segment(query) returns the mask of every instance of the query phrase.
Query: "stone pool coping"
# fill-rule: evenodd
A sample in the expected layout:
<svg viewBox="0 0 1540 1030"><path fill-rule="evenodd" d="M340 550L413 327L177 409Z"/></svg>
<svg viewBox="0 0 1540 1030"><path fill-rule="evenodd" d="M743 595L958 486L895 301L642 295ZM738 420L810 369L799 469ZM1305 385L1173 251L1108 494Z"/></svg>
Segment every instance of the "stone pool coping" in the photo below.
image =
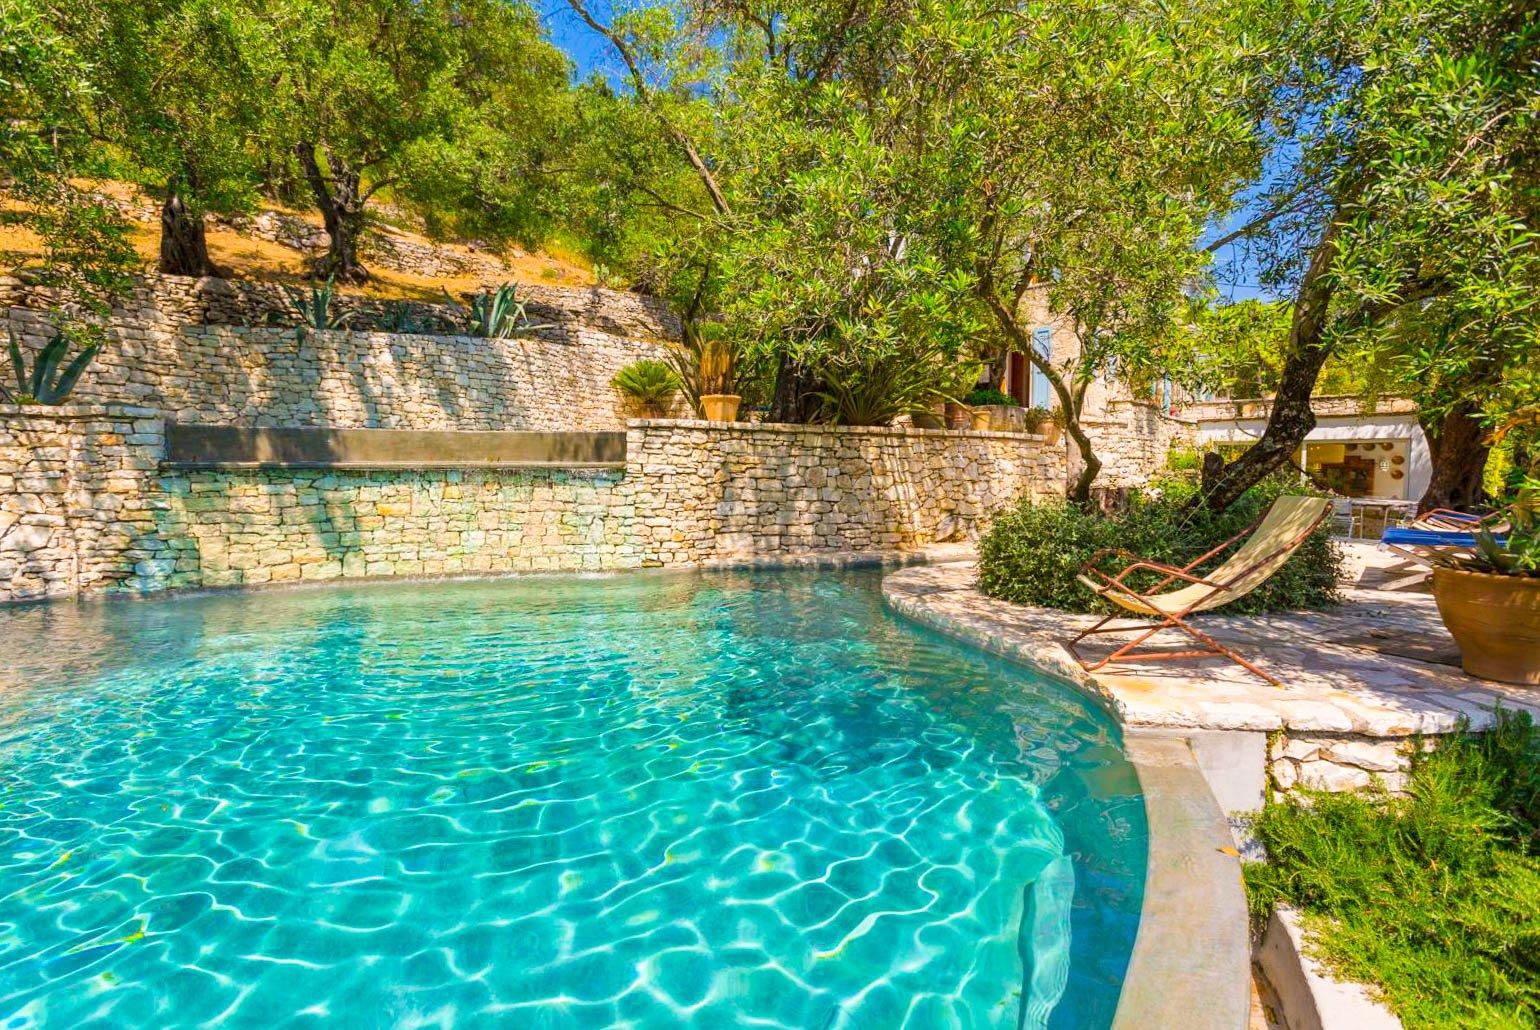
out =
<svg viewBox="0 0 1540 1030"><path fill-rule="evenodd" d="M1137 772L1145 804L1148 829L1146 876L1140 922L1113 1023L1114 1030L1141 1030L1148 1027L1181 1027L1185 1030L1240 1030L1249 1024L1251 985L1247 908L1238 853L1231 845L1231 831L1184 735L1180 731L1138 730L1125 734L1125 752Z"/></svg>
<svg viewBox="0 0 1540 1030"><path fill-rule="evenodd" d="M1125 728L1154 727L1202 730L1336 734L1400 740L1420 733L1435 734L1455 731L1462 716L1478 729L1490 724L1494 706L1527 711L1540 721L1540 691L1475 679L1454 667L1410 655L1437 656L1452 646L1430 595L1355 588L1344 589L1345 604L1334 610L1261 616L1207 616L1201 627L1258 663L1285 683L1280 690L1224 659L1120 664L1114 672L1086 673L1068 652L1063 641L1098 618L988 599L976 587L975 565L966 560L897 571L883 578L884 601L894 610L926 626L1073 682L1102 703ZM1173 638L1169 632L1151 643Z"/></svg>
<svg viewBox="0 0 1540 1030"><path fill-rule="evenodd" d="M125 590L87 594L46 595L0 600L0 612L61 604L101 604L237 594L300 591L420 583L492 582L550 577L599 579L640 574L668 575L710 572L794 570L801 569L897 569L915 565L956 562L972 556L971 544L930 544L911 550L820 551L734 556L685 565L650 565L608 569L572 568L454 573L431 575L390 575L339 577L317 580L232 584L167 589L143 592Z"/></svg>

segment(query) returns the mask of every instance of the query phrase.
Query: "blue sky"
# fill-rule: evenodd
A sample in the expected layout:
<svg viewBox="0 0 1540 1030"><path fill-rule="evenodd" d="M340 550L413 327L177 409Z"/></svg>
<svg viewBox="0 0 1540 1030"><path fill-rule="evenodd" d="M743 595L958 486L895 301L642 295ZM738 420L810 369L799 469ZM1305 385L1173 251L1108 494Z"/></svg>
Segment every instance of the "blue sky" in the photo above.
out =
<svg viewBox="0 0 1540 1030"><path fill-rule="evenodd" d="M597 68L608 74L612 73L614 60L606 42L582 23L565 0L541 0L539 9L552 41L570 56L577 67L578 77L583 78Z"/></svg>

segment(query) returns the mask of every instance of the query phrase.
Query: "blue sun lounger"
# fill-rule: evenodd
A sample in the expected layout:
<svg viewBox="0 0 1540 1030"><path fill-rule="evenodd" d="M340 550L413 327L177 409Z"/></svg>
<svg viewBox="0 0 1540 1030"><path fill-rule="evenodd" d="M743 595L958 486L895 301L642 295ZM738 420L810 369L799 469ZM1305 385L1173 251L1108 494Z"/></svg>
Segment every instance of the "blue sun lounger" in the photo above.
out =
<svg viewBox="0 0 1540 1030"><path fill-rule="evenodd" d="M1474 530L1467 532L1444 530L1392 527L1385 530L1380 541L1381 545L1422 564L1432 564L1429 556L1434 553L1452 556L1475 553L1476 537ZM1500 545L1505 542L1505 534L1494 534L1494 540Z"/></svg>

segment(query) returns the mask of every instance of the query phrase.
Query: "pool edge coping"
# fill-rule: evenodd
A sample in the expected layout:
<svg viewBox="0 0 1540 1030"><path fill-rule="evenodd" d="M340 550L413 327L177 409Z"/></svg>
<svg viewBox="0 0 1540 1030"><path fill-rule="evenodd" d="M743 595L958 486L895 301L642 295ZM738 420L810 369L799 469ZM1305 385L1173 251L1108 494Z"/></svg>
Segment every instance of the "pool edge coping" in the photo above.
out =
<svg viewBox="0 0 1540 1030"><path fill-rule="evenodd" d="M1228 824L1188 742L1193 729L1126 726L1111 700L1065 653L1063 663L1045 660L1045 654L977 626L944 617L913 598L890 591L884 581L884 605L913 622L1048 675L1067 681L1109 715L1122 732L1125 753L1139 778L1148 826L1148 849L1140 921L1112 1026L1118 1030L1158 1026L1181 1026L1186 1030L1239 1030L1249 1025L1251 980L1249 923L1240 862Z"/></svg>
<svg viewBox="0 0 1540 1030"><path fill-rule="evenodd" d="M945 564L959 560L956 544L934 544L911 550L856 550L732 556L676 565L632 565L608 568L567 568L470 571L412 575L334 576L325 579L171 587L146 590L106 590L77 593L59 593L0 599L0 613L50 605L139 602L228 595L277 593L331 588L368 587L396 584L487 583L524 579L567 578L601 579L621 576L790 570L844 570L867 569L896 570L920 565Z"/></svg>

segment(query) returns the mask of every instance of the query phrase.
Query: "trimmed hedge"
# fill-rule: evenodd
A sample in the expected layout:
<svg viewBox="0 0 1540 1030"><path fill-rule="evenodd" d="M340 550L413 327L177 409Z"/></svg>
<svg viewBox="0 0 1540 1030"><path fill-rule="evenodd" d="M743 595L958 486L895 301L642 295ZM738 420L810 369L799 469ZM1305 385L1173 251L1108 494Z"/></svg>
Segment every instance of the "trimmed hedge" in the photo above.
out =
<svg viewBox="0 0 1540 1030"><path fill-rule="evenodd" d="M1117 609L1094 595L1074 578L1082 566L1100 549L1123 548L1145 558L1181 566L1249 526L1278 495L1304 492L1296 480L1281 477L1258 485L1220 514L1186 507L1196 488L1176 478L1159 482L1149 494L1136 495L1126 512L1110 516L1061 502L1035 505L1025 502L997 517L979 545L980 588L988 595L1013 602L1068 611L1108 613ZM1249 613L1322 608L1338 603L1339 551L1324 523L1279 572L1257 590L1225 608L1226 613ZM1159 577L1146 574L1128 578L1131 586L1150 587ZM1232 552L1228 551L1201 567L1200 571L1211 569ZM1103 566L1110 572L1122 567L1114 557Z"/></svg>

